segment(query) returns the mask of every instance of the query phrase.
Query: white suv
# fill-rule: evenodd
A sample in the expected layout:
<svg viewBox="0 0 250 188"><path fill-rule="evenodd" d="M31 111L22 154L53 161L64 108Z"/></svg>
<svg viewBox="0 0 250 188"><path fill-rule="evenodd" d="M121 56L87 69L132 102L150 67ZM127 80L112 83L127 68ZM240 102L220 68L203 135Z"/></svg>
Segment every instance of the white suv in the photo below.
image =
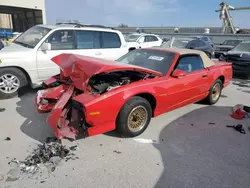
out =
<svg viewBox="0 0 250 188"><path fill-rule="evenodd" d="M0 52L0 99L14 97L19 89L29 84L33 87L39 86L42 81L54 75L59 73L59 67L51 61L51 58L62 53L70 53L84 55L106 59L115 60L128 52L129 50L128 44L126 43L123 35L120 31L100 26L73 24L59 24L55 25L40 25L34 26L25 32L9 45L4 47Z"/></svg>

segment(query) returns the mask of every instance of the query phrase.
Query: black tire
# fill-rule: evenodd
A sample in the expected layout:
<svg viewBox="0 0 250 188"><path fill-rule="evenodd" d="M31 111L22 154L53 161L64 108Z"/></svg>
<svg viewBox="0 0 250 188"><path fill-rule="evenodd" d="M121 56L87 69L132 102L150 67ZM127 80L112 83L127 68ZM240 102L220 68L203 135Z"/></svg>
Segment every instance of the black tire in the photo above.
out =
<svg viewBox="0 0 250 188"><path fill-rule="evenodd" d="M150 103L145 99L141 97L137 96L135 96L127 101L121 109L118 115L116 123L116 129L119 134L124 137L134 137L139 135L145 131L149 124L152 116L152 109ZM147 112L144 114L146 119L144 119L145 123L137 130L130 130L133 129L129 126L128 121L130 115L131 118L130 114L135 108L140 109L143 111ZM141 119L139 120L137 115L137 117L134 118L136 118L140 121Z"/></svg>
<svg viewBox="0 0 250 188"><path fill-rule="evenodd" d="M219 99L221 95L222 87L223 87L222 82L220 79L217 79L214 83L210 89L209 94L206 100L207 100L207 103L211 105L216 104ZM216 97L212 95L215 95L215 91L214 90L216 86L219 86L218 94L216 94Z"/></svg>
<svg viewBox="0 0 250 188"><path fill-rule="evenodd" d="M19 69L10 67L11 68L6 67L8 68L0 68L0 82L2 77L2 76L7 74L8 75L12 75L16 77L19 81L19 86L17 90L10 93L7 93L3 92L0 88L0 99L6 99L11 98L17 95L19 90L24 87L27 86L28 82L28 81L25 74Z"/></svg>

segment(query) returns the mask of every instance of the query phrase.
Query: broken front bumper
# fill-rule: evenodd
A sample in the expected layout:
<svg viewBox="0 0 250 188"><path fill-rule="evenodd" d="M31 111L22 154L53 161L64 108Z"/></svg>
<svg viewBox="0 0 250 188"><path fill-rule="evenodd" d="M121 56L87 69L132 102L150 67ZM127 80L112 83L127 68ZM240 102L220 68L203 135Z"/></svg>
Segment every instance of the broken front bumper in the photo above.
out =
<svg viewBox="0 0 250 188"><path fill-rule="evenodd" d="M74 86L70 85L65 91L65 86L61 85L60 86L43 90L38 91L35 99L35 103L39 112L41 113L50 112L47 118L47 122L49 126L53 129L55 135L58 139L62 139L64 137L68 138L75 139L79 137L85 137L88 135L87 131L87 127L85 126L85 122L84 109L83 105L71 99L74 94Z"/></svg>

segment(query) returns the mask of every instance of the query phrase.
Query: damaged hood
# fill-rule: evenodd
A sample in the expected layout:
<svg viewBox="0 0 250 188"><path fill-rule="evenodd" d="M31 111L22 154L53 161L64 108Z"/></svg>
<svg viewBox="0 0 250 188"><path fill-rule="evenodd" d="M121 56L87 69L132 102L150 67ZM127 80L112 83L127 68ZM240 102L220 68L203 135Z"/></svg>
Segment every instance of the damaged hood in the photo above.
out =
<svg viewBox="0 0 250 188"><path fill-rule="evenodd" d="M118 71L127 70L132 70L140 72L144 72L149 74L153 74L157 76L162 76L162 73L149 69L128 64L120 63L115 61L107 60L86 56L71 54L63 53L59 55L52 58L51 60L59 66L62 72L63 76L68 77L70 77L74 84L76 88L80 89L81 90L85 90L86 85L90 77L94 75L106 72Z"/></svg>

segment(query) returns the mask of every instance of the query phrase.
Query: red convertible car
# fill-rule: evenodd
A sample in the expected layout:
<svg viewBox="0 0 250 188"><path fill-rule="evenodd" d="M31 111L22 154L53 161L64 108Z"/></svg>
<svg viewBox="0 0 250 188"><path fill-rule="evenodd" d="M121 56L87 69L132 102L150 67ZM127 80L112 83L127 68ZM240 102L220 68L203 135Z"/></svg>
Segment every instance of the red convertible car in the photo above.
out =
<svg viewBox="0 0 250 188"><path fill-rule="evenodd" d="M232 77L232 67L231 63L213 61L207 57L205 53L200 51L183 49L173 49L149 48L134 50L123 56L116 61L111 61L71 54L61 54L51 59L61 68L61 73L50 78L43 83L44 90L38 90L35 101L39 113L50 112L47 118L47 122L54 132L58 140L64 137L75 139L111 131L116 129L122 136L129 137L133 137L141 134L147 127L150 122L151 118L180 107L192 103L205 99L210 104L214 104L219 100L222 88L228 85Z"/></svg>

